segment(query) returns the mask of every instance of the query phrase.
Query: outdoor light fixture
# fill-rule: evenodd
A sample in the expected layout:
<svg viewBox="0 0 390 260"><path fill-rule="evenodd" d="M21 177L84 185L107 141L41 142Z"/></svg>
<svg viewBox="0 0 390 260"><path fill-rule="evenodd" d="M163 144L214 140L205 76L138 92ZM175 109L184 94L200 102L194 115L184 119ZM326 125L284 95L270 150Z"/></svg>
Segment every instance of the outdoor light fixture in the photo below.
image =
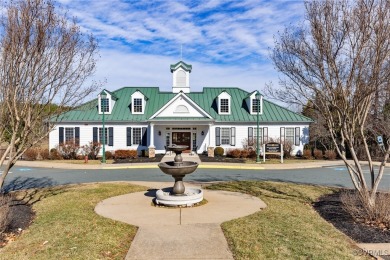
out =
<svg viewBox="0 0 390 260"><path fill-rule="evenodd" d="M158 135L161 136L161 131L158 131Z"/></svg>
<svg viewBox="0 0 390 260"><path fill-rule="evenodd" d="M260 103L260 94L257 90L256 96L255 94L257 102L256 106L257 104L257 141L256 158L256 163L260 163L259 150L259 113L260 107L259 109Z"/></svg>
<svg viewBox="0 0 390 260"><path fill-rule="evenodd" d="M204 131L201 131L201 135L204 136Z"/></svg>
<svg viewBox="0 0 390 260"><path fill-rule="evenodd" d="M102 140L103 144L102 159L102 163L106 163L105 148L105 141L106 143L105 136L105 108L106 104L104 102L104 108L102 105L102 100L105 100L107 96L107 94L103 91L100 95L100 109L101 109L103 114L102 119L102 136L103 134Z"/></svg>

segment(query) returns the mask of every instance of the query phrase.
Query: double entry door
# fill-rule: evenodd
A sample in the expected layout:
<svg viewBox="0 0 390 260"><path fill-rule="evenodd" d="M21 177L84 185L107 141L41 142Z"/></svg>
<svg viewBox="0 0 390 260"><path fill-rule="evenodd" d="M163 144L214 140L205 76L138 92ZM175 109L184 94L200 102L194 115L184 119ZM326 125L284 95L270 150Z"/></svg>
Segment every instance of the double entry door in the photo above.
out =
<svg viewBox="0 0 390 260"><path fill-rule="evenodd" d="M188 150L192 149L191 148L191 132L172 132L172 144L180 145L184 145L188 146Z"/></svg>

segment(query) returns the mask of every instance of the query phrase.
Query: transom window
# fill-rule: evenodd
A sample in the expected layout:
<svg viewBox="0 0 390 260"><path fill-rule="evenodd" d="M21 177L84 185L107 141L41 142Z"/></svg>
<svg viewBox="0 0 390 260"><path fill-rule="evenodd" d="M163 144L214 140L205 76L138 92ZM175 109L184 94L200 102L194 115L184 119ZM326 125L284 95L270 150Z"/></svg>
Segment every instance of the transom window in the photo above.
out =
<svg viewBox="0 0 390 260"><path fill-rule="evenodd" d="M294 128L285 128L285 141L291 144L294 144Z"/></svg>
<svg viewBox="0 0 390 260"><path fill-rule="evenodd" d="M252 113L255 113L260 112L260 108L261 110L260 106L261 104L259 102L261 101L257 99L252 99ZM257 105L259 104L259 106Z"/></svg>
<svg viewBox="0 0 390 260"><path fill-rule="evenodd" d="M107 98L101 98L101 103L100 108L102 113L105 112L109 112L109 99Z"/></svg>
<svg viewBox="0 0 390 260"><path fill-rule="evenodd" d="M230 128L221 128L221 144L224 145L229 145L230 143Z"/></svg>
<svg viewBox="0 0 390 260"><path fill-rule="evenodd" d="M229 99L221 99L220 102L220 112L223 113L229 113Z"/></svg>
<svg viewBox="0 0 390 260"><path fill-rule="evenodd" d="M141 132L142 134L142 129L140 128L133 128L133 144L137 144L141 145L142 143L142 137Z"/></svg>
<svg viewBox="0 0 390 260"><path fill-rule="evenodd" d="M65 128L65 142L73 141L75 137L74 132L74 128Z"/></svg>
<svg viewBox="0 0 390 260"><path fill-rule="evenodd" d="M142 99L140 98L134 98L133 101L133 107L134 111L132 112L141 113L143 112Z"/></svg>
<svg viewBox="0 0 390 260"><path fill-rule="evenodd" d="M99 128L99 136L98 138L100 143L103 144L103 142L106 146L108 143L108 128L105 128L104 131L104 141L103 138L103 128Z"/></svg>

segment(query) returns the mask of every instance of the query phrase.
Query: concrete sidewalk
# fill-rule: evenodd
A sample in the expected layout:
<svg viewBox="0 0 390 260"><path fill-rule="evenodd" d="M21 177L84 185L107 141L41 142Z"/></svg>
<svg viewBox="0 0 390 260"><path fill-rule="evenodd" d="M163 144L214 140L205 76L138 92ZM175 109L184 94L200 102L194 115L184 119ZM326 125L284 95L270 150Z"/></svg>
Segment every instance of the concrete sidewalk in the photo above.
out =
<svg viewBox="0 0 390 260"><path fill-rule="evenodd" d="M126 259L233 259L220 226L222 222L252 214L266 207L265 203L255 197L240 193L221 191L204 190L204 196L208 203L202 206L191 208L165 208L155 207L151 205L156 189L172 186L172 183L164 183L132 182L135 184L150 187L150 191L128 194L107 199L99 203L95 209L96 213L105 217L138 226L139 228L128 252Z"/></svg>

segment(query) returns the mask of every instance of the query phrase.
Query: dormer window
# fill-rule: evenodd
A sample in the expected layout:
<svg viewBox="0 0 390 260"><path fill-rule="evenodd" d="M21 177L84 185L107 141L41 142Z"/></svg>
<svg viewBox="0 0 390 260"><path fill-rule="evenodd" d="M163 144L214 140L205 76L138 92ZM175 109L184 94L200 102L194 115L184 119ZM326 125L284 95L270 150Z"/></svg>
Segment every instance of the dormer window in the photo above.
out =
<svg viewBox="0 0 390 260"><path fill-rule="evenodd" d="M134 98L133 102L134 104L133 106L134 110L132 110L136 113L142 113L143 111L143 107L142 103L143 103L141 98Z"/></svg>
<svg viewBox="0 0 390 260"><path fill-rule="evenodd" d="M112 111L114 106L117 99L117 98L114 93L112 93L106 90L104 90L99 94L98 99L98 110L99 114L111 114Z"/></svg>
<svg viewBox="0 0 390 260"><path fill-rule="evenodd" d="M229 99L221 99L220 102L220 112L223 113L229 113Z"/></svg>
<svg viewBox="0 0 390 260"><path fill-rule="evenodd" d="M256 99L252 99L252 113L255 113L260 112L260 108L261 104L260 105L260 100Z"/></svg>
<svg viewBox="0 0 390 260"><path fill-rule="evenodd" d="M132 114L144 114L145 110L145 106L147 98L138 90L131 95L131 108Z"/></svg>
<svg viewBox="0 0 390 260"><path fill-rule="evenodd" d="M231 108L230 110L231 100L231 96L225 91L224 91L220 94L219 94L217 102L218 104L218 114L225 115L226 115L230 114Z"/></svg>
<svg viewBox="0 0 390 260"><path fill-rule="evenodd" d="M101 101L100 104L100 111L101 113L105 112L103 113L108 113L109 111L109 100L106 96L105 98L101 98L100 101Z"/></svg>
<svg viewBox="0 0 390 260"><path fill-rule="evenodd" d="M254 92L247 96L246 101L250 114L254 115L258 114L256 113L262 114L263 108L262 110L263 104L263 97L258 91L254 91Z"/></svg>

